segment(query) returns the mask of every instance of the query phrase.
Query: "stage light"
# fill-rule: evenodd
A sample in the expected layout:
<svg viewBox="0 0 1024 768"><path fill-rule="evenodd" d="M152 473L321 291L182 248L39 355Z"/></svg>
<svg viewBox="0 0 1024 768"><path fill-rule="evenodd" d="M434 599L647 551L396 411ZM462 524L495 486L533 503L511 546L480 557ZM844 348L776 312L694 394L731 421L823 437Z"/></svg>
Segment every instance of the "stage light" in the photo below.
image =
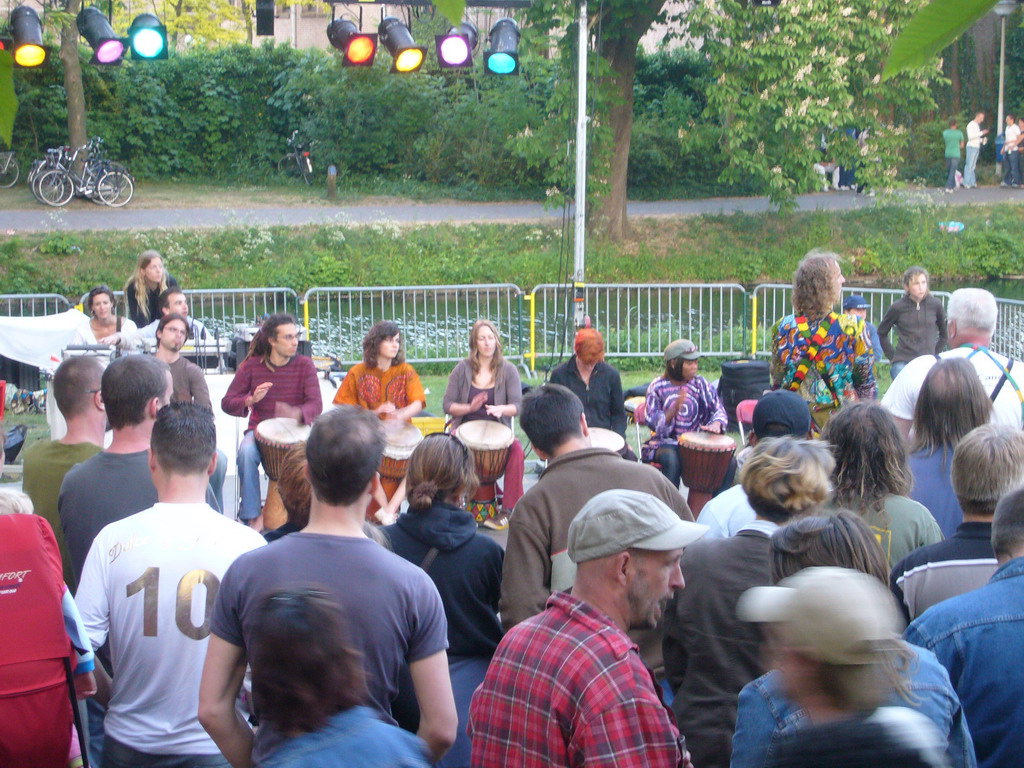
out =
<svg viewBox="0 0 1024 768"><path fill-rule="evenodd" d="M438 60L441 68L460 68L472 66L472 54L478 43L478 31L475 25L469 22L462 22L459 27L451 27L445 35L439 35L435 37Z"/></svg>
<svg viewBox="0 0 1024 768"><path fill-rule="evenodd" d="M95 7L89 7L82 10L77 16L77 26L80 33L94 50L93 64L119 64L124 53L124 43L114 35L111 25L102 11Z"/></svg>
<svg viewBox="0 0 1024 768"><path fill-rule="evenodd" d="M276 15L274 0L256 0L256 36L274 36L275 15Z"/></svg>
<svg viewBox="0 0 1024 768"><path fill-rule="evenodd" d="M380 24L378 30L381 43L385 46L393 58L392 72L409 73L417 71L421 68L425 60L426 48L416 45L410 30L399 18L389 16L384 18Z"/></svg>
<svg viewBox="0 0 1024 768"><path fill-rule="evenodd" d="M133 57L145 60L166 59L168 55L167 36L166 29L155 15L148 13L142 13L134 19L128 31L128 37Z"/></svg>
<svg viewBox="0 0 1024 768"><path fill-rule="evenodd" d="M331 21L327 29L327 34L330 44L335 48L343 52L343 66L372 66L377 48L377 34L362 34L354 22L346 19Z"/></svg>
<svg viewBox="0 0 1024 768"><path fill-rule="evenodd" d="M42 25L36 10L29 6L19 6L12 11L9 20L13 37L13 55L15 63L22 67L36 67L44 63L46 59L46 50L42 44Z"/></svg>
<svg viewBox="0 0 1024 768"><path fill-rule="evenodd" d="M520 37L520 31L515 21L510 18L502 18L495 23L489 34L489 48L484 55L484 64L485 72L492 74L505 75L516 75L519 71L519 61L518 48Z"/></svg>

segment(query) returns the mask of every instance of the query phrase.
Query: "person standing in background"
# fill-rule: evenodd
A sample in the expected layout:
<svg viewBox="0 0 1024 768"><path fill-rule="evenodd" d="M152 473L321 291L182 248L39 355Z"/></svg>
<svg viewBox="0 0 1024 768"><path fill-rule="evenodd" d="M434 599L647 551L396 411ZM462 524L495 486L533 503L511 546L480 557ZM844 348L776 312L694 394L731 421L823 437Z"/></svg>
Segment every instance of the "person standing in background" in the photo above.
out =
<svg viewBox="0 0 1024 768"><path fill-rule="evenodd" d="M965 143L964 133L958 129L956 120L952 118L949 122L949 128L943 131L942 135L945 147L945 163L947 174L945 189L946 193L952 193L957 187L956 175L960 160L960 153Z"/></svg>
<svg viewBox="0 0 1024 768"><path fill-rule="evenodd" d="M986 137L989 131L981 128L986 113L979 111L967 125L966 157L963 178L963 188L975 188L977 184L975 171L981 147L987 141Z"/></svg>
<svg viewBox="0 0 1024 768"><path fill-rule="evenodd" d="M904 273L902 281L906 294L891 305L878 328L882 350L891 363L891 376L894 380L908 362L922 355L937 355L945 350L948 340L947 316L941 301L929 293L929 273L921 266L911 266ZM893 347L888 334L894 327L898 334L897 347Z"/></svg>

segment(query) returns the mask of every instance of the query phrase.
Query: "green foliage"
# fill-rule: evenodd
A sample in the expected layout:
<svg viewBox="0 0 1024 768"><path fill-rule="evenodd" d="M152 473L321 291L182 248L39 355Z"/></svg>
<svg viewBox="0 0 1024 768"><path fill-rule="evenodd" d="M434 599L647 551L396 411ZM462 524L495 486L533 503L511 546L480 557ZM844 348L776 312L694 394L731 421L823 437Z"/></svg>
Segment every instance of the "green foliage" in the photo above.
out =
<svg viewBox="0 0 1024 768"><path fill-rule="evenodd" d="M887 80L902 72L918 67L927 66L935 55L958 37L996 5L996 0L932 0L929 4L919 10L901 31L885 64L883 78Z"/></svg>
<svg viewBox="0 0 1024 768"><path fill-rule="evenodd" d="M8 51L0 51L0 141L7 146L11 145L14 121L18 106L18 102L15 91L13 79L13 57Z"/></svg>
<svg viewBox="0 0 1024 768"><path fill-rule="evenodd" d="M907 73L883 83L878 73L892 36L917 5L876 0L794 0L770 9L749 9L742 0L706 0L690 15L690 34L704 38L715 80L708 90L707 118L723 125L722 144L729 163L721 178L734 183L747 178L764 187L773 201L784 206L792 205L793 195L813 189L816 179L812 164L823 159L822 140L827 141L827 159L858 168L859 180L877 188L892 187L908 137L904 118L934 107L931 87L942 79L936 66ZM859 143L846 133L846 127L867 131L867 139Z"/></svg>

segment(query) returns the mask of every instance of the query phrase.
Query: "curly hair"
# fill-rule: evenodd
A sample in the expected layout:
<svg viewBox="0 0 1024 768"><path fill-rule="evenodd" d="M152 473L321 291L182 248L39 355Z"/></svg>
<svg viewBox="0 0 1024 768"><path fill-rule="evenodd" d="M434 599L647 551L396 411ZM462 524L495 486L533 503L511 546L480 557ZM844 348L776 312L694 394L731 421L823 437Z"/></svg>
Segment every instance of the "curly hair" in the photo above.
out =
<svg viewBox="0 0 1024 768"><path fill-rule="evenodd" d="M836 462L834 473L834 501L837 506L846 507L862 513L872 508L881 510L884 498L889 495L905 496L910 492L912 481L905 444L890 413L883 406L870 402L855 402L846 406L832 416L823 430L822 437L831 445Z"/></svg>
<svg viewBox="0 0 1024 768"><path fill-rule="evenodd" d="M363 350L363 361L369 368L376 368L378 360L380 343L395 336L399 336L400 340L398 353L391 363L396 366L405 362L405 347L401 339L400 328L396 322L387 320L375 323L366 334L362 342Z"/></svg>
<svg viewBox="0 0 1024 768"><path fill-rule="evenodd" d="M474 460L468 448L453 435L439 432L427 436L413 451L409 459L406 478L410 511L428 510L435 503L451 501L461 495L473 493L478 485Z"/></svg>
<svg viewBox="0 0 1024 768"><path fill-rule="evenodd" d="M100 295L107 295L112 306L112 314L116 314L116 310L115 297L113 291L106 285L101 285L93 288L88 292L85 302L85 306L89 313L94 315L92 306L95 298Z"/></svg>
<svg viewBox="0 0 1024 768"><path fill-rule="evenodd" d="M496 327L489 319L478 319L472 326L469 337L469 344L470 352L467 360L474 374L479 373L481 365L480 360L480 353L478 347L478 337L481 330L485 328L491 331L496 341L495 350L490 364L490 368L496 382L501 380L504 370L504 361L500 336Z"/></svg>
<svg viewBox="0 0 1024 768"><path fill-rule="evenodd" d="M583 328L577 332L574 342L574 351L578 360L587 365L603 362L605 358L605 346L603 336L594 328Z"/></svg>
<svg viewBox="0 0 1024 768"><path fill-rule="evenodd" d="M740 471L740 482L751 506L758 515L778 524L786 523L791 517L816 511L829 497L831 490L830 477L834 463L826 445L819 441L803 440L788 436L760 440Z"/></svg>
<svg viewBox="0 0 1024 768"><path fill-rule="evenodd" d="M794 274L792 302L797 315L804 316L812 320L823 318L831 312L841 293L841 286L838 281L840 257L834 253L815 249L809 252L800 262Z"/></svg>

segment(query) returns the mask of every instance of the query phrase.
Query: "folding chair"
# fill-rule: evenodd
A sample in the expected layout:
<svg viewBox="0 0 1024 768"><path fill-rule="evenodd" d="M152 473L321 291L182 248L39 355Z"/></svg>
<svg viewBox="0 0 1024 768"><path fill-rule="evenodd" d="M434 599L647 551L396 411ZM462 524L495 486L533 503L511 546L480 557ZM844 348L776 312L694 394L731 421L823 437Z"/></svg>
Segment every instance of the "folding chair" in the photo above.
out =
<svg viewBox="0 0 1024 768"><path fill-rule="evenodd" d="M736 420L738 424L741 440L741 444L746 444L746 429L752 429L752 421L754 410L757 404L758 400L754 399L746 399L737 404L736 409Z"/></svg>

